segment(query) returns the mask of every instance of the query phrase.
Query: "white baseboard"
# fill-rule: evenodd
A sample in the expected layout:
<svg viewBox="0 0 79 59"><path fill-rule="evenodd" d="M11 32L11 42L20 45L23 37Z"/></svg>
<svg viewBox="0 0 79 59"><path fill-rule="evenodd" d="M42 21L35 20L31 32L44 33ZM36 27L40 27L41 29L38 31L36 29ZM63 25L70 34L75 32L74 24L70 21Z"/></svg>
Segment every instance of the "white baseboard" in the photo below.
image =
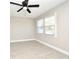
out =
<svg viewBox="0 0 79 59"><path fill-rule="evenodd" d="M11 43L22 42L27 41L31 41L35 40L36 41L49 47L56 50L57 51L58 51L64 54L69 56L69 53L68 52L61 49L53 45L51 45L47 43L40 40L34 39L24 39L22 40L14 40L9 43Z"/></svg>
<svg viewBox="0 0 79 59"><path fill-rule="evenodd" d="M45 42L38 40L36 40L36 41L49 47L56 50L57 51L58 51L68 56L69 56L69 53L68 52L61 49L55 46L49 44Z"/></svg>
<svg viewBox="0 0 79 59"><path fill-rule="evenodd" d="M14 40L9 42L11 43L22 42L27 41L31 41L36 39L24 39L22 40Z"/></svg>

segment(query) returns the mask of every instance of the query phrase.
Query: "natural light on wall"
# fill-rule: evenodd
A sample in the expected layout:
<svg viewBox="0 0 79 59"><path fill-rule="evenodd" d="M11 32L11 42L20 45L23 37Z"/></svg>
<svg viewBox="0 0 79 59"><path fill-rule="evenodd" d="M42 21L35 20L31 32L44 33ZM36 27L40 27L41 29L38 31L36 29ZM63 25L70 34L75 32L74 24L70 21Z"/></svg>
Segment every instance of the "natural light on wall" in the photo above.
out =
<svg viewBox="0 0 79 59"><path fill-rule="evenodd" d="M56 35L56 34L57 30L56 32L57 27L56 24L57 26L56 19L57 21L56 16L57 15L53 15L53 16L48 17L40 19L41 20L37 20L37 32L40 33L52 35Z"/></svg>

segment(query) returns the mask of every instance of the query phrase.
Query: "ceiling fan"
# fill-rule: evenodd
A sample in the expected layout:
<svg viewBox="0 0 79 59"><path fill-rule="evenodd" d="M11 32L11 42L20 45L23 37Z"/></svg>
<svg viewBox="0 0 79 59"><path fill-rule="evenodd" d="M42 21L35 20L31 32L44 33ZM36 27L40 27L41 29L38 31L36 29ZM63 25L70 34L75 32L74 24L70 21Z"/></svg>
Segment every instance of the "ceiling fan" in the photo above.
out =
<svg viewBox="0 0 79 59"><path fill-rule="evenodd" d="M26 8L27 12L30 13L32 12L30 11L29 7L39 7L39 4L33 5L28 5L28 1L30 0L25 0L21 3L23 4L16 3L14 2L10 2L10 4L13 4L19 6L23 6L18 10L16 11L19 12L24 8Z"/></svg>

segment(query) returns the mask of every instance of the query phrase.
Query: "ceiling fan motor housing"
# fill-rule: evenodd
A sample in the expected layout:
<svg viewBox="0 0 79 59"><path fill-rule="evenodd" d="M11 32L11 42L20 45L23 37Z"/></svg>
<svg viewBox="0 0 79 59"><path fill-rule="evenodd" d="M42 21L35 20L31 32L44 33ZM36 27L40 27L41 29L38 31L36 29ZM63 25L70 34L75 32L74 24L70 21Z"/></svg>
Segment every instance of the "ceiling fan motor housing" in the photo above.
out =
<svg viewBox="0 0 79 59"><path fill-rule="evenodd" d="M28 2L24 1L22 3L23 7L27 7Z"/></svg>

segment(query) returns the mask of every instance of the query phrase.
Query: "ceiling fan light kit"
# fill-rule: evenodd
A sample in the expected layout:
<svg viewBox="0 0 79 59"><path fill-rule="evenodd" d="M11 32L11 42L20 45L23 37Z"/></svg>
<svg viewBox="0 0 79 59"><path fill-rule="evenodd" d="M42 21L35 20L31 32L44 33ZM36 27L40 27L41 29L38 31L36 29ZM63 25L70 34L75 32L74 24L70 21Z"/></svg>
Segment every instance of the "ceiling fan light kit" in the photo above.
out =
<svg viewBox="0 0 79 59"><path fill-rule="evenodd" d="M23 7L24 10L28 9L26 8L28 7Z"/></svg>
<svg viewBox="0 0 79 59"><path fill-rule="evenodd" d="M16 2L11 2L9 3L15 5L19 6L23 6L18 10L16 11L19 12L23 9L26 10L27 10L28 13L32 13L31 12L29 8L34 7L39 7L39 4L32 5L28 5L28 1L30 0L25 0L21 3L23 4L15 3Z"/></svg>

